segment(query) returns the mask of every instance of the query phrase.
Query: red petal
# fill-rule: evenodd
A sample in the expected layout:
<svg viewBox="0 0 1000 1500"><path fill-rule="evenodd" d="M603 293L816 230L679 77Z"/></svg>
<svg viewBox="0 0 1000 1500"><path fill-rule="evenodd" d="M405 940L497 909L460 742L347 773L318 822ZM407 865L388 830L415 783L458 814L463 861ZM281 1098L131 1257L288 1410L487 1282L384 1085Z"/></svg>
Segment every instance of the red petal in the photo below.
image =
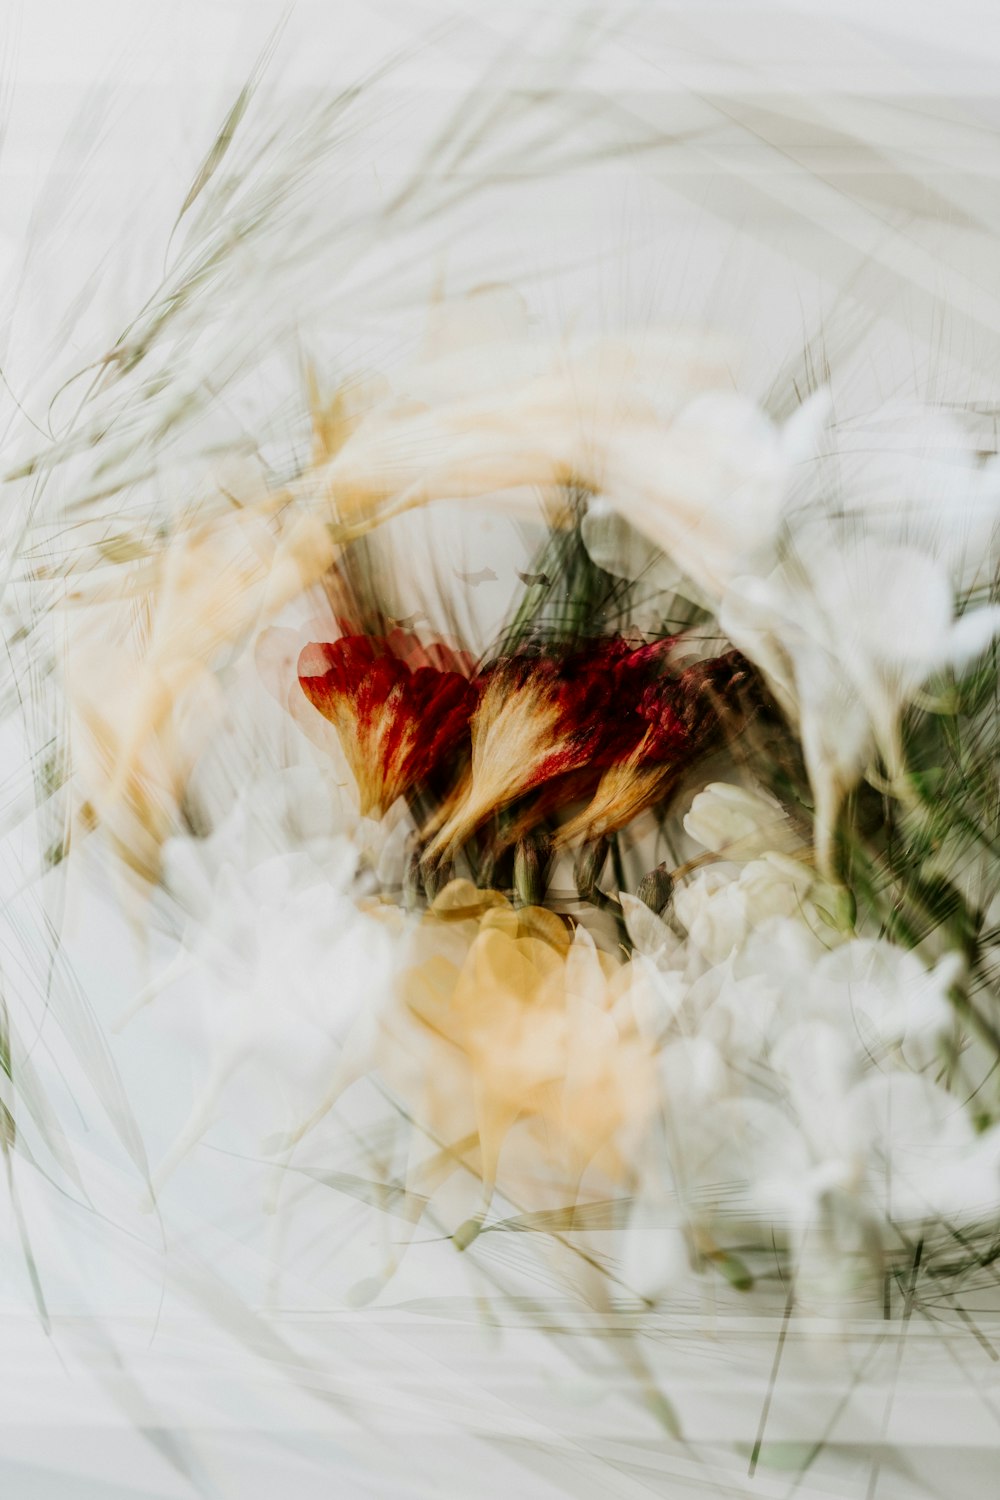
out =
<svg viewBox="0 0 1000 1500"><path fill-rule="evenodd" d="M395 640L354 636L331 643L309 643L299 657L299 680L303 691L319 712L333 723L359 786L363 811L384 814L395 800L434 775L440 767L453 765L467 741L469 718L476 701L476 689L465 676L421 666L414 671L391 647L402 647L410 639L402 632L394 632Z"/></svg>

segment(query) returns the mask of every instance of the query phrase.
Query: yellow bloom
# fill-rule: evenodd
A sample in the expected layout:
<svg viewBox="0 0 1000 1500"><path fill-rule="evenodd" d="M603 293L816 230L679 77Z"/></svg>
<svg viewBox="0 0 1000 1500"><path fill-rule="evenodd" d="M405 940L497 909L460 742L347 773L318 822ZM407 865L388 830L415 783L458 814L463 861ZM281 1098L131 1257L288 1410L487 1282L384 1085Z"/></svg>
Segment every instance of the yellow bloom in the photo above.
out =
<svg viewBox="0 0 1000 1500"><path fill-rule="evenodd" d="M334 552L324 525L306 516L281 531L252 515L241 514L179 533L143 571L123 566L107 599L95 592L89 610L75 613L66 654L67 691L72 713L77 780L87 799L87 820L104 822L128 864L145 878L156 877L161 843L170 833L190 769L220 719L221 696L214 671L262 625L272 619L328 567ZM136 615L146 628L135 629Z"/></svg>
<svg viewBox="0 0 1000 1500"><path fill-rule="evenodd" d="M586 1170L618 1181L627 1175L631 1143L644 1126L656 1101L652 1050L639 1032L632 1003L633 967L599 950L584 928L571 929L554 913L538 907L513 908L495 892L480 892L465 881L454 881L445 889L420 927L414 963L405 971L385 1069L411 1103L420 1125L481 1178L487 1199L494 1185L524 1197L535 1183L556 1180L572 1195Z"/></svg>

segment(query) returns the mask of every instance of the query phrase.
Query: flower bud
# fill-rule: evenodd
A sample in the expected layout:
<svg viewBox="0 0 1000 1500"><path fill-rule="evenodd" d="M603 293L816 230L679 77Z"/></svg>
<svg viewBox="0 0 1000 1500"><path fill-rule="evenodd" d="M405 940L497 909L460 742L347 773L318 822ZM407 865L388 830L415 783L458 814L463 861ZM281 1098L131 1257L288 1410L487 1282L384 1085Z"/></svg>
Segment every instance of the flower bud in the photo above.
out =
<svg viewBox="0 0 1000 1500"><path fill-rule="evenodd" d="M671 904L673 893L673 879L664 862L646 874L640 882L636 892L637 898L658 915L663 915Z"/></svg>
<svg viewBox="0 0 1000 1500"><path fill-rule="evenodd" d="M517 845L514 862L514 888L518 902L524 906L540 906L544 898L546 882L545 878L548 863L547 854L537 838L522 838Z"/></svg>

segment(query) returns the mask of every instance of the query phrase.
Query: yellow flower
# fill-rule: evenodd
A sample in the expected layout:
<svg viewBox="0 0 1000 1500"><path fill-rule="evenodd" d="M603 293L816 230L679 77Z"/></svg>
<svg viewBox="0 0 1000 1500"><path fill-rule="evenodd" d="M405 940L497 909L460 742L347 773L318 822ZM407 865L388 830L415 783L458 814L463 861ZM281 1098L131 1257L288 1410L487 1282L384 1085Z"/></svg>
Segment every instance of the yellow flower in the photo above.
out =
<svg viewBox="0 0 1000 1500"><path fill-rule="evenodd" d="M576 1192L585 1171L618 1181L627 1175L631 1146L655 1105L655 1083L652 1050L640 1033L632 1003L635 979L631 965L601 951L587 932L536 906L516 910L502 897L456 879L443 891L418 931L416 959L404 974L385 1070L409 1099L420 1124L481 1180L487 1200L495 1184L524 1198L534 1183L556 1180L570 1193Z"/></svg>
<svg viewBox="0 0 1000 1500"><path fill-rule="evenodd" d="M190 770L220 721L222 695L214 672L328 567L334 552L325 527L313 517L303 517L281 530L250 514L239 514L181 532L139 570L122 565L106 598L98 585L87 609L67 619L66 676L78 783L86 796L87 822L103 821L127 864L145 878L156 878L161 844L175 827L176 813Z"/></svg>

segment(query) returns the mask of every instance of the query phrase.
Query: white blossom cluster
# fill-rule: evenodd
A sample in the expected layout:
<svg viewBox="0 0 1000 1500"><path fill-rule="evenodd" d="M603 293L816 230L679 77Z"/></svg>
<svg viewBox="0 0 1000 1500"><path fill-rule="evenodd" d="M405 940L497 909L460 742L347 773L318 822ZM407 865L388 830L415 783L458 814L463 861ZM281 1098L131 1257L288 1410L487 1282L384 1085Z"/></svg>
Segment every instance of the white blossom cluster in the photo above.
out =
<svg viewBox="0 0 1000 1500"><path fill-rule="evenodd" d="M991 1222L1000 1206L1000 1125L977 1134L966 1099L964 1070L943 1065L956 1026L948 992L959 976L963 960L950 952L929 969L916 954L888 941L853 935L839 924L833 894L795 852L777 805L761 793L715 783L696 796L684 826L707 849L727 856L694 874L676 894L669 924L632 898L624 898L629 930L650 983L664 1111L648 1153L645 1180L629 1238L628 1271L647 1295L664 1291L686 1261L691 1235L701 1252L774 1234L798 1264L800 1295L828 1305L869 1280L915 1224Z"/></svg>

